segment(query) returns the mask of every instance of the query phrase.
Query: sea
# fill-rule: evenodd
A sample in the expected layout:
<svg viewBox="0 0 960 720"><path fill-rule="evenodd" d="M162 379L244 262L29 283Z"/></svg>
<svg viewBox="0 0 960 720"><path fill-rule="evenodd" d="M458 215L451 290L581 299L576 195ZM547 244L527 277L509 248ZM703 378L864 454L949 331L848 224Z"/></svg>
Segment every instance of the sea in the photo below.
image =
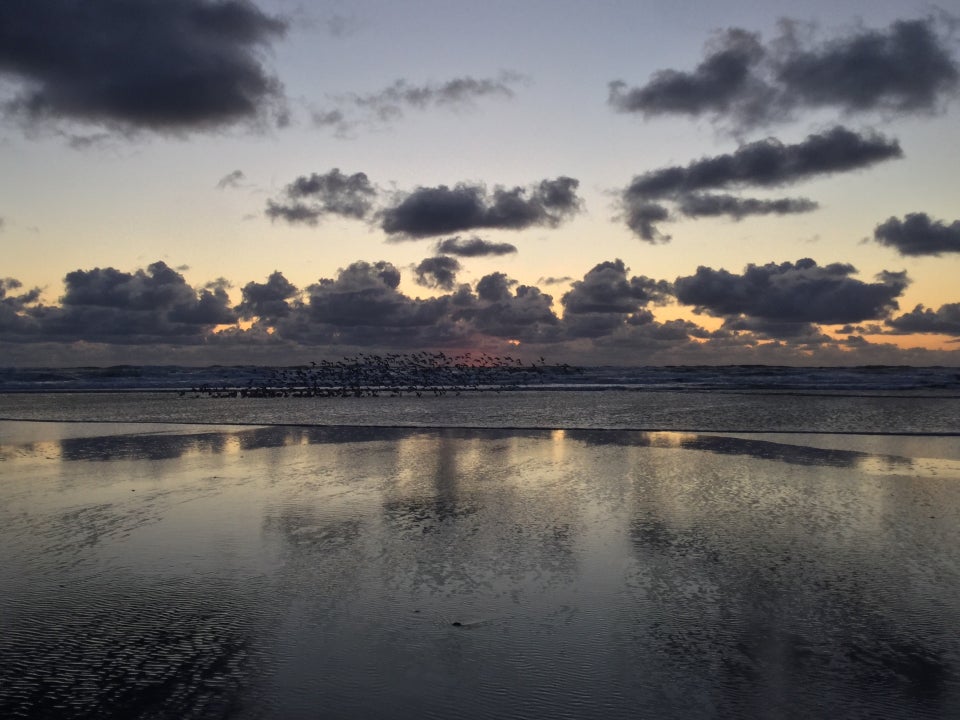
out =
<svg viewBox="0 0 960 720"><path fill-rule="evenodd" d="M296 393L267 397L245 396L243 389L277 382L280 373L293 373L299 368L147 366L121 366L101 368L0 368L0 419L102 422L162 422L423 427L445 427L843 433L950 434L960 433L960 368L887 366L839 367L707 366L554 368L519 378L487 378L487 385L474 389L465 384L443 388L403 388L399 394L386 390L305 397Z"/></svg>
<svg viewBox="0 0 960 720"><path fill-rule="evenodd" d="M316 377L314 368L120 366L108 368L0 369L0 718L110 719L515 718L625 719L828 718L942 719L960 717L960 371L943 367L541 367L515 371L403 385Z"/></svg>

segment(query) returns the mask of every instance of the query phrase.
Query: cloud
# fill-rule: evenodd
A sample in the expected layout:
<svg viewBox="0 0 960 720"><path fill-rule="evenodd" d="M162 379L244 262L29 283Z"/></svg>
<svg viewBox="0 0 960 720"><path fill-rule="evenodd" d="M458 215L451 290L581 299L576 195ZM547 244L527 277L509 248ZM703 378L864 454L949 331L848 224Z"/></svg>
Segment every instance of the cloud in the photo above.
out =
<svg viewBox="0 0 960 720"><path fill-rule="evenodd" d="M461 270L461 265L454 257L442 256L426 258L419 263L415 269L415 281L422 286L432 288L438 288L449 291L456 286L456 273Z"/></svg>
<svg viewBox="0 0 960 720"><path fill-rule="evenodd" d="M497 302L511 298L511 286L516 285L516 281L510 279L504 273L496 272L485 276L478 281L476 288L477 295L483 300L491 302Z"/></svg>
<svg viewBox="0 0 960 720"><path fill-rule="evenodd" d="M235 309L239 317L246 320L258 318L270 324L274 324L280 319L288 316L291 312L291 305L287 302L299 297L299 290L278 271L274 271L268 278L266 283L249 282L241 289L242 301Z"/></svg>
<svg viewBox="0 0 960 720"><path fill-rule="evenodd" d="M314 124L321 127L336 127L338 135L346 135L353 128L362 124L375 125L393 122L402 118L409 109L423 111L432 108L470 108L479 100L490 98L512 99L515 95L514 88L526 80L518 73L504 71L494 78L457 77L438 83L413 84L401 78L387 87L372 93L343 95L335 99L335 107L313 111Z"/></svg>
<svg viewBox="0 0 960 720"><path fill-rule="evenodd" d="M561 301L564 307L565 314L596 313L607 313L628 314L649 303L665 303L671 294L670 284L662 280L658 281L642 276L627 277L628 269L620 258L615 260L599 263L586 273L583 279L573 282L570 290L562 296Z"/></svg>
<svg viewBox="0 0 960 720"><path fill-rule="evenodd" d="M676 298L682 304L694 306L694 312L729 318L741 316L775 322L833 324L855 323L885 317L898 308L897 300L908 284L905 273L883 272L876 283L866 283L852 277L857 271L852 265L837 263L821 266L811 259L802 259L794 263L789 262L760 265L749 264L741 275L701 266L693 276L679 277L674 282Z"/></svg>
<svg viewBox="0 0 960 720"><path fill-rule="evenodd" d="M821 344L832 341L830 337L822 333L817 325L809 322L797 322L778 320L740 315L728 318L723 323L722 330L739 333L745 332L760 339L788 339L794 342L802 342L806 344Z"/></svg>
<svg viewBox="0 0 960 720"><path fill-rule="evenodd" d="M837 333L847 335L880 334L884 332L883 326L877 323L869 323L865 325L852 325L848 324L836 330Z"/></svg>
<svg viewBox="0 0 960 720"><path fill-rule="evenodd" d="M491 96L511 99L514 95L511 85L516 84L520 77L515 74L506 73L495 79L483 78L479 79L467 76L452 79L439 84L412 85L401 79L396 80L393 84L378 92L366 95L356 95L351 98L356 106L367 110L380 120L387 121L402 116L404 108L424 109L431 106L453 106L467 104L477 99Z"/></svg>
<svg viewBox="0 0 960 720"><path fill-rule="evenodd" d="M538 284L543 285L552 285L569 283L575 279L570 276L562 276L560 277L550 276L538 278Z"/></svg>
<svg viewBox="0 0 960 720"><path fill-rule="evenodd" d="M412 298L400 291L401 271L390 263L357 261L301 291L276 270L263 281L242 285L242 300L234 309L229 306L226 280L219 279L191 289L180 274L161 261L130 273L107 267L68 273L59 305L41 305L39 289L25 291L16 279L0 280L0 346L16 362L49 363L51 358L104 362L148 362L161 350L184 362L233 362L238 355L264 363L282 363L305 352L331 357L361 349L390 351L473 347L508 353L549 354L551 360L590 363L795 363L848 364L854 362L949 363L953 355L870 344L861 338L835 340L817 327L847 317L870 316L872 320L887 320L887 330L870 321L858 327L848 322L841 332L862 334L930 332L956 334L960 303L932 311L919 306L911 313L888 319L907 281L905 273L882 273L875 284L856 281L852 266L837 264L820 267L811 260L747 267L741 276L701 267L691 278L678 278L675 284L631 274L621 260L611 260L592 266L560 299L564 317L554 314L554 297L495 271L473 285L455 284L433 299ZM669 301L674 293L697 310L723 317L723 327L712 332L689 320L657 321L651 307ZM253 323L232 324L239 318Z"/></svg>
<svg viewBox="0 0 960 720"><path fill-rule="evenodd" d="M610 334L626 324L644 324L652 321L652 316L644 307L649 304L666 302L671 292L670 284L663 281L656 281L643 276L627 277L628 269L620 258L598 264L586 273L582 280L574 281L570 290L560 298L564 308L563 323L566 334L572 338L597 337Z"/></svg>
<svg viewBox="0 0 960 720"><path fill-rule="evenodd" d="M18 290L23 287L23 283L15 278L0 278L0 306L14 312L20 312L25 309L28 305L34 305L40 298L41 288L35 288L14 296L13 291Z"/></svg>
<svg viewBox="0 0 960 720"><path fill-rule="evenodd" d="M728 216L736 220L752 215L779 215L809 212L816 210L819 206L818 202L805 198L783 198L768 200L752 198L741 198L727 194L713 194L691 193L680 197L678 208L681 214L690 217Z"/></svg>
<svg viewBox="0 0 960 720"><path fill-rule="evenodd" d="M881 161L902 157L902 151L898 142L877 133L860 133L838 126L828 131L809 135L799 143L787 145L773 138L743 144L734 152L693 161L686 166L670 166L636 176L622 194L621 200L628 226L642 239L650 241L670 239L658 232L655 223L669 219L669 210L662 202L670 201L678 204L682 213L686 207L692 215L728 214L738 219L745 215L809 211L815 208L814 201L803 198L793 199L761 200L720 195L704 195L702 191L749 187L771 188L791 184L819 176L862 169Z"/></svg>
<svg viewBox="0 0 960 720"><path fill-rule="evenodd" d="M954 221L948 225L942 221L934 221L925 213L909 213L901 220L893 216L877 226L874 231L874 238L876 242L896 249L902 256L938 256L943 253L960 252L960 221Z"/></svg>
<svg viewBox="0 0 960 720"><path fill-rule="evenodd" d="M731 113L739 117L750 118L763 114L761 99L769 99L772 90L756 74L757 65L768 55L758 35L735 27L719 35L709 44L706 57L692 73L670 70L657 71L647 84L641 87L629 88L622 80L609 83L609 102L617 111L629 113L637 112L646 115L677 114L700 115L705 113L726 114Z"/></svg>
<svg viewBox="0 0 960 720"><path fill-rule="evenodd" d="M240 187L245 177L244 173L241 170L237 169L222 177L217 183L216 187L221 190Z"/></svg>
<svg viewBox="0 0 960 720"><path fill-rule="evenodd" d="M279 200L268 200L265 214L273 220L279 219L292 224L301 223L313 226L326 216L333 215L355 219L365 219L371 211L378 194L365 173L360 172L347 176L335 168L325 174L314 174L299 177L287 186Z"/></svg>
<svg viewBox="0 0 960 720"><path fill-rule="evenodd" d="M674 166L646 173L635 178L627 190L628 195L646 198L668 198L704 190L749 186L774 187L790 184L816 176L861 169L881 161L902 157L902 151L898 142L877 133L860 133L838 126L826 132L808 135L801 143L787 145L773 138L744 144L732 153L696 160L685 167Z"/></svg>
<svg viewBox="0 0 960 720"><path fill-rule="evenodd" d="M290 315L276 323L275 334L279 339L310 345L374 346L384 348L420 348L428 346L445 346L461 337L465 331L449 318L450 296L424 299L413 299L398 291L400 271L390 263L358 261L340 270L335 279L322 279L304 290L305 301L296 307Z"/></svg>
<svg viewBox="0 0 960 720"><path fill-rule="evenodd" d="M656 223L668 220L670 216L669 208L659 203L647 202L636 196L624 193L623 204L626 214L626 224L640 238L651 243L660 242L669 242L672 236L662 233L658 228Z"/></svg>
<svg viewBox="0 0 960 720"><path fill-rule="evenodd" d="M41 293L40 288L34 288L26 293L12 294L22 288L22 283L14 278L0 278L0 330L14 333L27 331L30 323L23 317L23 313L32 305L36 305Z"/></svg>
<svg viewBox="0 0 960 720"><path fill-rule="evenodd" d="M248 0L101 0L89 4L68 0L8 0L0 5L0 74L15 82L17 94L5 104L7 111L31 121L77 121L126 131L148 130L175 134L260 120L270 111L280 112L283 101L282 85L263 65L262 51L286 32L285 21L264 13Z"/></svg>
<svg viewBox="0 0 960 720"><path fill-rule="evenodd" d="M439 253L464 257L497 256L518 252L516 246L509 243L497 243L484 240L478 237L474 237L467 239L461 239L458 235L444 240L437 243L435 250Z"/></svg>
<svg viewBox="0 0 960 720"><path fill-rule="evenodd" d="M37 305L38 289L18 299L15 335L16 339L101 342L120 344L146 344L160 342L191 344L202 343L214 326L236 322L236 315L230 308L225 281L215 281L200 289L189 287L182 275L161 262L155 262L146 269L128 273L110 267L71 271L64 278L66 289L59 306Z"/></svg>
<svg viewBox="0 0 960 720"><path fill-rule="evenodd" d="M294 342L306 345L373 347L398 349L461 346L465 343L487 343L492 338L499 340L516 339L533 342L557 337L558 319L551 309L552 298L533 287L520 285L499 272L486 276L476 284L476 292L467 284L456 286L446 273L451 269L440 264L430 267L441 281L450 281L447 294L427 299L411 298L399 291L400 271L390 263L358 261L339 271L336 279L323 279L304 290L304 301L291 303L288 314L275 322L272 338L278 342ZM242 341L243 333L234 332L231 341Z"/></svg>
<svg viewBox="0 0 960 720"><path fill-rule="evenodd" d="M552 309L553 297L532 286L519 284L502 273L492 273L480 279L476 286L476 296L462 294L452 317L458 321L466 321L474 332L499 338L533 343L554 341L560 337L559 320Z"/></svg>
<svg viewBox="0 0 960 720"><path fill-rule="evenodd" d="M621 81L610 83L609 104L619 112L638 113L648 117L671 114L709 117L741 131L794 117L798 111L829 107L848 114L875 111L911 114L935 112L945 99L955 96L960 80L960 67L951 53L949 19L898 20L884 30L860 29L820 41L814 28L782 20L780 34L765 46L759 35L737 27L718 34L706 47L704 60L692 71L659 70L646 84L631 88Z"/></svg>
<svg viewBox="0 0 960 720"><path fill-rule="evenodd" d="M314 125L321 127L330 126L345 130L349 128L343 111L339 110L330 110L328 111L314 111L311 115Z"/></svg>
<svg viewBox="0 0 960 720"><path fill-rule="evenodd" d="M776 77L785 89L789 100L799 105L813 107L833 106L849 112L879 109L908 113L935 110L939 98L954 93L960 78L960 68L951 54L946 38L939 34L934 19L896 21L885 31L867 30L831 40L813 47L806 47L787 23L775 67Z"/></svg>
<svg viewBox="0 0 960 720"><path fill-rule="evenodd" d="M919 333L933 333L960 336L960 303L951 303L943 305L935 311L919 304L910 312L886 321L886 325L898 334Z"/></svg>
<svg viewBox="0 0 960 720"><path fill-rule="evenodd" d="M579 182L575 179L561 176L553 180L544 180L529 188L496 188L489 194L483 185L460 184L451 189L444 185L433 187L421 187L404 197L396 204L380 211L381 226L388 234L411 238L420 238L477 229L505 229L518 230L536 226L555 227L581 210L582 202L576 193Z"/></svg>

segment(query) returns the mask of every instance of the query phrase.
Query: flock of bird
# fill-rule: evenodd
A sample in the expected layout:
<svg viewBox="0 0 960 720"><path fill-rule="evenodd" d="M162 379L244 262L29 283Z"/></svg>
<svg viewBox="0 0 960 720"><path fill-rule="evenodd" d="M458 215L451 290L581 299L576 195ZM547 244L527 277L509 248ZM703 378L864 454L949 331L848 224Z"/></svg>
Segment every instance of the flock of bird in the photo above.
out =
<svg viewBox="0 0 960 720"><path fill-rule="evenodd" d="M364 397L413 395L419 397L429 394L437 396L467 392L499 392L551 381L559 376L576 373L580 370L565 364L548 366L542 356L538 362L528 363L508 355L500 356L483 352L476 355L469 352L456 355L424 351L404 354L392 353L382 355L360 353L335 361L311 362L309 366L270 369L261 381L250 379L245 387L216 387L207 385L192 388L193 396L260 398L295 397Z"/></svg>

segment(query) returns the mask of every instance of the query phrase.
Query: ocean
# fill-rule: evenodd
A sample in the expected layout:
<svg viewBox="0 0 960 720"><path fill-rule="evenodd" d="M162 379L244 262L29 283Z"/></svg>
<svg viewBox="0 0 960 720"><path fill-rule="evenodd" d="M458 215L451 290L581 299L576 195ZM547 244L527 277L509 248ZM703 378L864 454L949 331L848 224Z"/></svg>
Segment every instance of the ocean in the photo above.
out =
<svg viewBox="0 0 960 720"><path fill-rule="evenodd" d="M425 389L418 396L407 389L399 398L384 389L375 396L319 397L234 397L234 391L264 382L277 372L272 369L252 367L148 367L124 366L110 368L0 369L0 418L28 420L331 425L359 426L673 430L702 431L952 434L960 430L960 369L932 367L797 368L754 366L714 367L600 367L522 377L520 381L491 381L484 392L454 385L442 394ZM230 390L215 398L210 389Z"/></svg>
<svg viewBox="0 0 960 720"><path fill-rule="evenodd" d="M18 718L874 718L960 717L960 375L952 368L596 368L502 378L480 391L464 385L427 386L395 396L384 385L330 396L243 396L272 372L261 368L123 368L0 371L0 716Z"/></svg>

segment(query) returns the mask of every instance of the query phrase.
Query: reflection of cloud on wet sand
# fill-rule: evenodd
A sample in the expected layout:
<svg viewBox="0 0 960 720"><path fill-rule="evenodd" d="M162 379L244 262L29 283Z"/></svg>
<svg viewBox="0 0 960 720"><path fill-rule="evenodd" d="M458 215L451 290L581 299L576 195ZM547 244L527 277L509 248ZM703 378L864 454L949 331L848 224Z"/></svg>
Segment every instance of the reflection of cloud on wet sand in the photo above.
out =
<svg viewBox="0 0 960 720"><path fill-rule="evenodd" d="M854 467L880 459L887 467L907 470L913 465L910 458L889 455L879 456L861 451L814 447L803 445L802 436L798 436L797 444L792 444L727 436L673 432L644 432L609 430L566 430L567 438L591 445L622 445L636 447L669 448L704 451L722 455L739 455L791 464L836 467Z"/></svg>
<svg viewBox="0 0 960 720"><path fill-rule="evenodd" d="M420 715L485 717L511 714L526 697L547 697L551 715L601 696L612 700L606 718L663 717L798 715L950 716L960 699L960 647L954 639L959 616L953 570L960 525L960 474L920 478L903 458L841 447L806 447L801 437L760 438L684 433L263 427L181 434L180 440L148 435L111 444L71 444L52 461L40 455L12 461L0 490L0 559L14 568L0 597L17 609L0 639L0 651L28 668L15 686L43 710L37 689L66 661L68 689L91 677L75 696L92 713L240 715L254 687L279 714L296 715L305 702L338 715L395 706L414 692ZM0 667L0 702L9 683L12 670ZM121 461L104 460L103 448L116 449Z"/></svg>
<svg viewBox="0 0 960 720"><path fill-rule="evenodd" d="M56 441L0 447L6 459L54 455L62 460L83 461L130 459L156 460L177 458L189 454L215 454L228 450L228 438L234 438L236 447L242 450L333 443L355 443L399 440L427 432L438 432L449 438L467 437L478 433L487 438L522 435L529 437L547 436L547 431L463 430L459 429L431 430L405 428L351 427L267 426L226 431L130 435L66 438ZM700 450L718 454L741 455L793 464L841 467L869 467L888 471L909 470L913 464L910 458L893 455L881 455L855 450L819 447L803 444L803 435L795 436L796 442L789 443L722 435L675 432L644 432L621 430L583 430L564 430L566 439L592 445L619 445Z"/></svg>

